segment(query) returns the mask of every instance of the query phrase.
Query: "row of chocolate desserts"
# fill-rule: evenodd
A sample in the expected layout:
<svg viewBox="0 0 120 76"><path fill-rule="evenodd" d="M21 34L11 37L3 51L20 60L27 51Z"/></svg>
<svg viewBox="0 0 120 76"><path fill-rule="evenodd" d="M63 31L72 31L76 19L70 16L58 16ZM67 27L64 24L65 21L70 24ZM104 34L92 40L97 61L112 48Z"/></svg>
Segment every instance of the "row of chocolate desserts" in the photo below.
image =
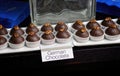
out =
<svg viewBox="0 0 120 76"><path fill-rule="evenodd" d="M69 42L71 38L71 36L70 31L69 33L67 29L68 29L67 25L63 22L58 22L55 28L56 32L56 35L53 31L53 28L51 24L49 23L47 23L42 26L40 31L39 32L39 28L32 23L24 30L18 26L14 26L8 33L8 30L1 25L0 24L1 29L0 27L0 32L2 32L0 36L0 42L1 42L0 46L4 46L2 45L6 43L8 43L11 48L15 48L14 49L23 47L25 45L28 47L36 47L40 45L40 41L43 44L51 44L55 43L56 40L58 43L62 43ZM6 38L6 35L9 35L9 37L7 36ZM8 45L6 44L6 48Z"/></svg>
<svg viewBox="0 0 120 76"><path fill-rule="evenodd" d="M58 22L54 28L53 27L50 23L45 23L41 28L41 33L42 31L41 38L41 42L44 44L50 44L55 43L55 41L59 43L66 43L70 41L71 39L71 34L68 29L68 26L63 22Z"/></svg>
<svg viewBox="0 0 120 76"><path fill-rule="evenodd" d="M33 24L32 23L28 26L27 27L25 31L27 31L25 32L20 28L17 26L16 26L10 30L10 36L9 40L4 38L4 36L2 36L8 34L8 32L1 24L0 27L0 35L3 35L1 36L0 37L0 44L1 46L8 41L9 42L9 46L12 48L18 48L23 47L26 42L26 44L28 47L32 47L39 46L41 40L42 44L51 44L55 43L56 40L58 42L61 43L69 42L71 39L71 35L69 31L68 30L68 26L63 22L58 22L56 26L55 27L55 28L52 27L50 23L47 23L43 25L40 29L40 30L39 32L39 28L38 28ZM85 42L89 40L89 36L92 40L102 40L104 37L104 32L105 32L106 38L110 40L114 40L119 38L120 37L119 34L120 34L119 29L118 29L116 24L112 20L110 17L108 17L102 21L102 25L108 27L105 31L103 31L100 26L98 22L94 19L89 21L86 26L81 22L83 21L78 20L73 24L71 28L77 31L74 33L74 37L76 41L81 42ZM118 19L117 22L119 24L120 19ZM39 33L41 31L42 33L39 37ZM26 33L26 37L21 36L24 35ZM55 29L56 33L54 35L54 31ZM89 33L88 30L91 29L91 30Z"/></svg>
<svg viewBox="0 0 120 76"><path fill-rule="evenodd" d="M0 45L0 49L4 49L1 47L4 46L4 48L8 47L9 44L9 48L10 47L14 49L17 49L23 47L25 44L25 42L28 47L33 47L38 45L39 42L40 45L39 40L41 39L37 36L34 35L37 35L33 32L29 32L27 36L28 37L24 37L25 32L24 32L23 28L22 30L19 26L16 26L13 28L8 32L8 30L1 25L0 24L1 29L0 27L0 33L2 30L2 34L0 36L0 44L2 41L2 44ZM31 36L35 36L36 37L33 37ZM31 40L31 37L33 38ZM34 44L33 41L31 41L34 40ZM34 45L29 45L32 44ZM35 42L36 40L37 42Z"/></svg>
<svg viewBox="0 0 120 76"><path fill-rule="evenodd" d="M112 17L107 17L100 23L98 23L95 19L91 19L85 26L82 22L83 21L77 20L72 26L72 31L74 34L74 39L78 42L87 42L89 39L95 41L99 41L105 39L103 38L110 40L115 40L120 39L120 30L118 29L118 25L116 24L119 24L120 20L120 18L117 18L119 19L115 22L110 18ZM105 29L102 28L103 26L104 28Z"/></svg>

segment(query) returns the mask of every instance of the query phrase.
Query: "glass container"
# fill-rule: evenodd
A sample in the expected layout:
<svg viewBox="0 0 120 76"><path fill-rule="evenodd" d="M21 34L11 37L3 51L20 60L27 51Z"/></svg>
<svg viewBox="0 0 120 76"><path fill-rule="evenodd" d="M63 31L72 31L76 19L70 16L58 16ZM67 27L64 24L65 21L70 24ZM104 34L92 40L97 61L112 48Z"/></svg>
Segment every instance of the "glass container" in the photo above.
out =
<svg viewBox="0 0 120 76"><path fill-rule="evenodd" d="M82 19L80 20L85 21L92 19L90 18L95 18L95 13L96 7L95 9L96 5L96 0L29 0L30 4L31 16L31 21L37 25L39 25L43 24L47 22L49 22L53 24L57 23L59 21L64 21L66 23L71 23L78 19Z"/></svg>

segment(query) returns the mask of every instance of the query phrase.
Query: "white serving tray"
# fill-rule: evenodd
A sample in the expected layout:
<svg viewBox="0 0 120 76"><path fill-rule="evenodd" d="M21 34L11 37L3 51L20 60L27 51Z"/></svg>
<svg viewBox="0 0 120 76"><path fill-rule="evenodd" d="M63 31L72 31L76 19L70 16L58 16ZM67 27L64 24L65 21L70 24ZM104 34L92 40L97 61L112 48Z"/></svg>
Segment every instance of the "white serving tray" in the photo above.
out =
<svg viewBox="0 0 120 76"><path fill-rule="evenodd" d="M79 43L74 40L73 41L73 45L76 46L92 46L101 45L112 44L116 44L120 43L120 39L118 40L111 41L109 40L103 39L105 40L99 41L93 41L89 40L88 42L83 43Z"/></svg>
<svg viewBox="0 0 120 76"><path fill-rule="evenodd" d="M7 48L3 49L0 50L0 54L4 54L17 53L28 52L38 50L49 50L62 49L60 48L64 49L62 48L68 48L73 47L72 40L71 38L71 41L67 43L57 43L55 42L54 44L50 45L45 45L40 43L40 46L34 48L30 48L25 45L24 46L24 47L17 49L13 49L8 46ZM25 30L27 28L24 27L21 29ZM40 29L42 27L40 26L36 26ZM8 31L9 33L11 29L7 29ZM56 25L53 25L53 29L54 27Z"/></svg>
<svg viewBox="0 0 120 76"><path fill-rule="evenodd" d="M41 44L41 46L40 46L42 51L47 50L45 51L50 50L62 49L69 48L73 47L72 40L70 42L66 43L55 43L51 45L45 45Z"/></svg>
<svg viewBox="0 0 120 76"><path fill-rule="evenodd" d="M13 49L9 47L4 49L0 50L0 54L4 54L17 53L28 52L38 50L40 50L40 47L33 48L29 48L25 46L19 49Z"/></svg>
<svg viewBox="0 0 120 76"><path fill-rule="evenodd" d="M71 47L76 46L92 46L97 45L112 44L116 44L120 43L120 39L112 41L108 40L105 39L101 41L97 41L97 42L89 40L88 42L84 43L80 43L76 42L72 37L72 40L70 42L66 43L55 43L51 45L44 45L40 43L40 46L35 48L29 48L26 46L23 47L19 49L13 49L9 47L8 47L4 49L0 50L0 54L4 54L15 53L28 52L38 50L44 50L42 51L47 50L61 49L62 47L62 49ZM69 28L69 30L70 30L73 23L69 23L67 24ZM84 22L82 23L86 25L88 23L89 22ZM102 20L99 20L96 22L101 23ZM117 19L114 19L112 20L116 22ZM38 26L39 30L41 27L42 26ZM27 28L24 28L26 27L22 28L24 30ZM52 26L55 27L55 25ZM10 30L9 28L8 31Z"/></svg>
<svg viewBox="0 0 120 76"><path fill-rule="evenodd" d="M104 38L103 40L99 41L95 41L89 40L88 42L82 43L77 42L74 38L73 41L73 45L76 46L91 46L100 45L113 44L119 44L120 43L120 39L112 41L108 40ZM120 25L116 23L117 19L112 19L116 24L116 26L117 24L119 29L120 29ZM100 24L101 24L102 20L100 20L96 21ZM87 23L88 22L84 22L85 26Z"/></svg>

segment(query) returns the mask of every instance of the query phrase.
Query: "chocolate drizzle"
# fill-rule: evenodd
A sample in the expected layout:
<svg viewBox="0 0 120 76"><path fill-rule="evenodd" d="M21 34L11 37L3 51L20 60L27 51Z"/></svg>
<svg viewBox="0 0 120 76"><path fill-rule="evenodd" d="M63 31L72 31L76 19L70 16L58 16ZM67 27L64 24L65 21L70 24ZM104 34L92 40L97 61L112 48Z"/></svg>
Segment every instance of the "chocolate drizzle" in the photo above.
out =
<svg viewBox="0 0 120 76"><path fill-rule="evenodd" d="M55 31L60 31L60 29L68 30L66 29L68 29L67 25L63 22L58 22L56 26L55 27Z"/></svg>
<svg viewBox="0 0 120 76"><path fill-rule="evenodd" d="M53 35L52 31L49 30L45 32L42 36L42 38L46 40L50 40L55 38L54 33Z"/></svg>
<svg viewBox="0 0 120 76"><path fill-rule="evenodd" d="M0 37L0 45L2 45L6 43L7 41L7 39L1 36Z"/></svg>
<svg viewBox="0 0 120 76"><path fill-rule="evenodd" d="M53 28L50 23L46 23L41 27L41 31L44 32L48 31L49 30L53 32Z"/></svg>
<svg viewBox="0 0 120 76"><path fill-rule="evenodd" d="M59 29L61 30L57 32L56 37L59 38L69 38L70 36L70 34L67 30L63 29Z"/></svg>
<svg viewBox="0 0 120 76"><path fill-rule="evenodd" d="M106 27L110 27L108 26L113 25L115 24L114 21L112 21L111 17L106 17L102 22L101 24Z"/></svg>
<svg viewBox="0 0 120 76"><path fill-rule="evenodd" d="M8 34L8 32L6 28L4 28L0 23L0 35L4 35Z"/></svg>
<svg viewBox="0 0 120 76"><path fill-rule="evenodd" d="M105 32L107 35L113 35L111 36L115 35L119 35L120 33L120 32L116 25L112 25L106 29Z"/></svg>
<svg viewBox="0 0 120 76"><path fill-rule="evenodd" d="M95 19L91 19L87 24L87 26L86 24L87 29L93 29L95 27L100 27L99 23L98 22L97 23Z"/></svg>
<svg viewBox="0 0 120 76"><path fill-rule="evenodd" d="M26 38L27 41L32 42L39 41L40 39L40 37L34 32L29 32L27 37Z"/></svg>
<svg viewBox="0 0 120 76"><path fill-rule="evenodd" d="M15 44L19 44L23 42L24 40L24 38L20 35L18 33L14 33L10 39L9 42Z"/></svg>
<svg viewBox="0 0 120 76"><path fill-rule="evenodd" d="M75 34L80 37L85 38L89 37L89 34L85 28L81 28L83 29L78 30Z"/></svg>
<svg viewBox="0 0 120 76"><path fill-rule="evenodd" d="M97 36L102 36L104 33L102 29L99 28L101 27L95 27L90 31L90 35L92 36L99 37Z"/></svg>
<svg viewBox="0 0 120 76"><path fill-rule="evenodd" d="M31 22L29 26L27 26L26 33L28 34L30 32L34 32L35 33L39 32L39 29L32 23Z"/></svg>
<svg viewBox="0 0 120 76"><path fill-rule="evenodd" d="M85 27L82 21L81 20L77 20L72 26L72 28L76 29L77 30L84 28L85 28Z"/></svg>
<svg viewBox="0 0 120 76"><path fill-rule="evenodd" d="M11 29L10 34L11 35L15 34L13 33L18 33L19 35L23 35L24 33L24 31L20 28L18 27L20 26L15 26Z"/></svg>

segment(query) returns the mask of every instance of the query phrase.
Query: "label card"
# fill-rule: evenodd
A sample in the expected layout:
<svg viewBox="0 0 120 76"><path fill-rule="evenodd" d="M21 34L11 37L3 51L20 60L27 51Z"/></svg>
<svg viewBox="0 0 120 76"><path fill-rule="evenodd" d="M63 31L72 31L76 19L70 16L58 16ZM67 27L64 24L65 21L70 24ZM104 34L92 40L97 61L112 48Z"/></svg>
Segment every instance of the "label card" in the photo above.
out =
<svg viewBox="0 0 120 76"><path fill-rule="evenodd" d="M59 60L70 59L74 58L73 51L73 49L71 48L66 48L68 49L63 49L51 50L47 50L41 51L42 61L43 62L54 61Z"/></svg>

